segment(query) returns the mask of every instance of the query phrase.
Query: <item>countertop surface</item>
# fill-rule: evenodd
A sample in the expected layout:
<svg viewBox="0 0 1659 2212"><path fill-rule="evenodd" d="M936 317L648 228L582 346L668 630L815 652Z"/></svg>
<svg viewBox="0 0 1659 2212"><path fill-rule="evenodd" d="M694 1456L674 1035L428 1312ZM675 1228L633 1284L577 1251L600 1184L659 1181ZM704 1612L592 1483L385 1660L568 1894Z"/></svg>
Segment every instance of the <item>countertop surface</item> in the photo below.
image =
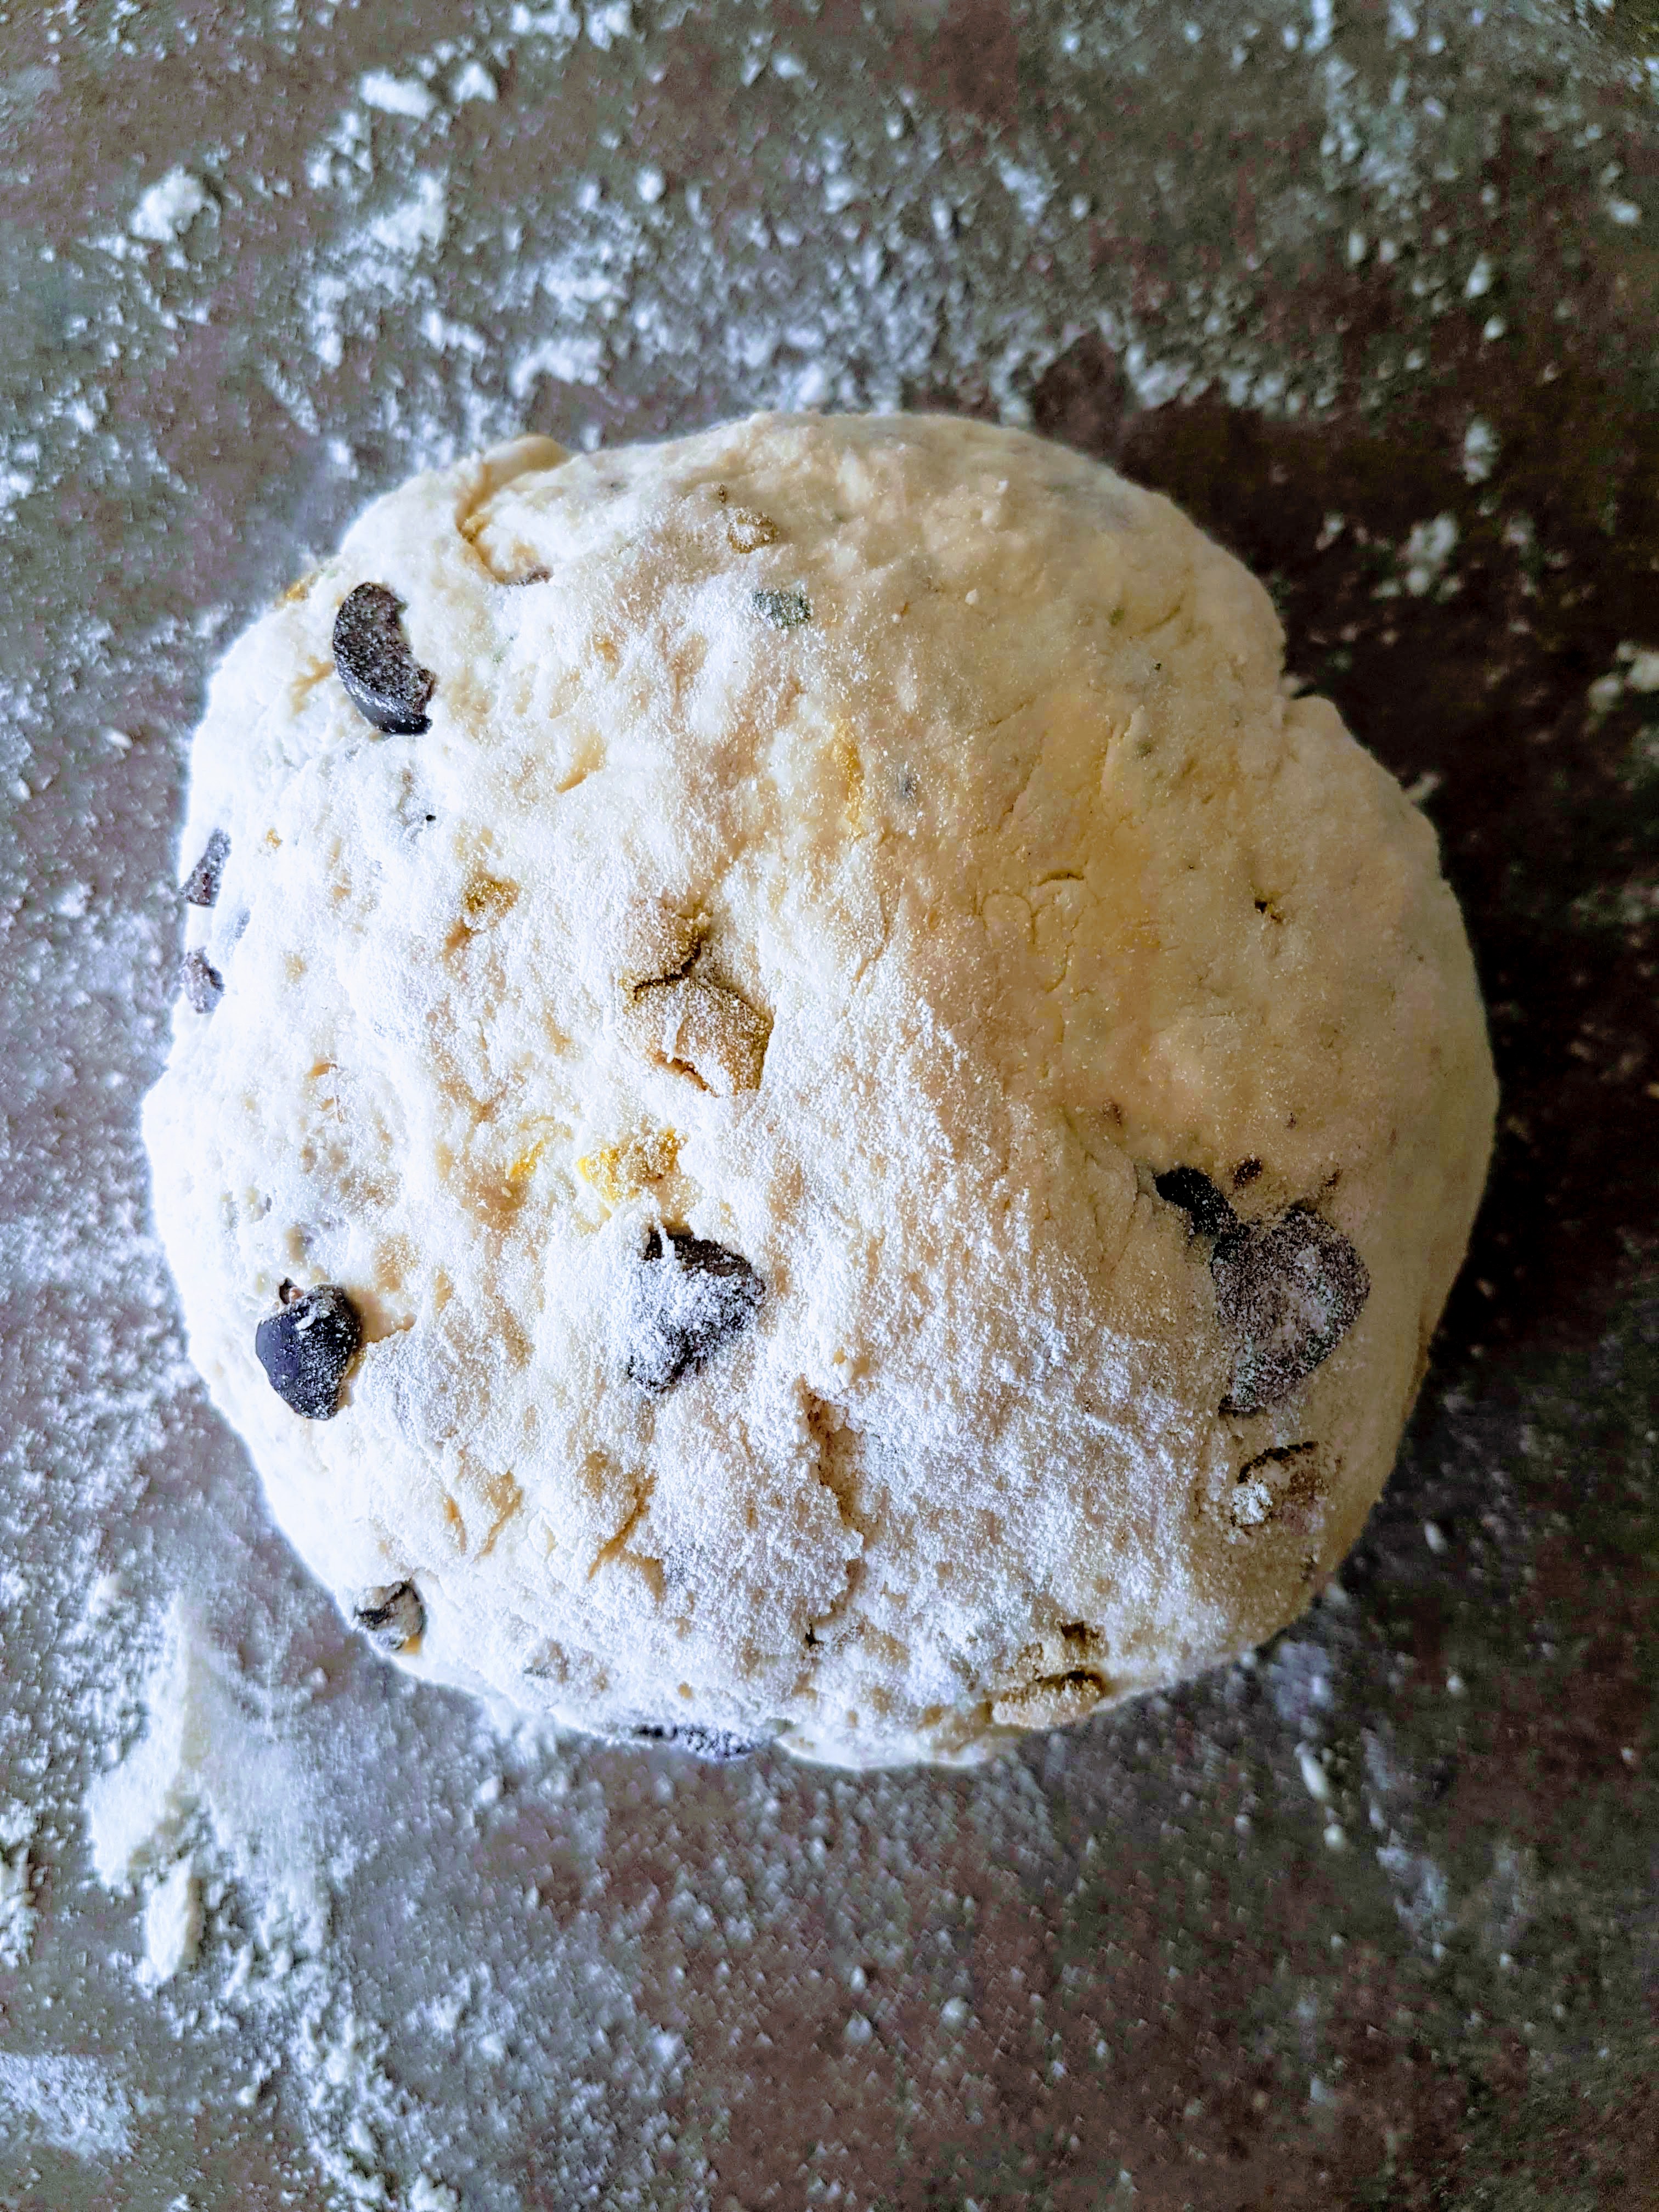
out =
<svg viewBox="0 0 1659 2212"><path fill-rule="evenodd" d="M1540 2208L1659 2203L1659 26L1650 8L71 0L0 9L0 2206ZM1268 582L1288 632L1290 666L1328 693L1434 820L1477 951L1504 1092L1498 1153L1467 1265L1389 1490L1357 1552L1310 1613L1255 1661L963 1773L842 1777L774 1756L729 1767L556 1741L412 1683L363 1649L272 1529L237 1439L210 1413L149 1231L137 1104L165 1052L184 756L208 673L231 636L408 471L523 428L612 443L696 428L756 406L929 406L1028 422L1170 492Z"/></svg>

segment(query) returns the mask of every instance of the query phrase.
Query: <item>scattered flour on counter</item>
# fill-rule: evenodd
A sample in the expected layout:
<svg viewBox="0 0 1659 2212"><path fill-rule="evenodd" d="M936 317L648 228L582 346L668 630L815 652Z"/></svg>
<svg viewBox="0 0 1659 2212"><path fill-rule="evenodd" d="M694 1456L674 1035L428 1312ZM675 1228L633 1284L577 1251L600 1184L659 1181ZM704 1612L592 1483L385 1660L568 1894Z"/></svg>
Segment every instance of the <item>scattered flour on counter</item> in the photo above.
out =
<svg viewBox="0 0 1659 2212"><path fill-rule="evenodd" d="M153 1889L146 1908L144 1924L146 1955L139 1969L141 1979L155 1987L166 1983L196 1960L203 1923L200 1882L188 1857L178 1860Z"/></svg>
<svg viewBox="0 0 1659 2212"><path fill-rule="evenodd" d="M452 78L449 89L451 99L458 106L471 100L495 103L498 98L497 85L487 68L475 58L466 62Z"/></svg>
<svg viewBox="0 0 1659 2212"><path fill-rule="evenodd" d="M437 105L434 95L416 78L399 78L383 70L368 72L358 82L358 96L366 105L386 112L420 121L429 117Z"/></svg>
<svg viewBox="0 0 1659 2212"><path fill-rule="evenodd" d="M212 2090L231 2125L265 2124L301 2148L322 2205L431 2212L518 2203L477 2116L487 2106L513 2138L536 2142L536 2180L549 2202L650 2204L720 2203L696 2068L726 2004L766 2019L779 1984L811 1990L826 1962L823 1926L801 1911L790 1864L836 1900L832 1942L868 1962L848 1984L848 2014L871 2022L870 2036L836 2045L868 2055L894 2027L894 1984L938 1913L963 1917L956 1892L993 1867L1012 1893L1042 1877L1057 1847L1044 1790L1018 1761L939 1796L903 1775L843 1778L803 1770L782 1781L759 1766L738 1781L719 1832L708 1832L701 1772L665 1762L653 1778L637 1886L624 1898L615 1885L607 1753L573 1759L546 1730L478 1718L469 1740L427 1734L441 1718L427 1700L351 1702L351 1725L313 1666L320 1613L285 1604L260 1669L220 1648L197 1595L174 1596L141 1682L138 1741L84 1793L89 1856L100 1882L145 1893L133 1984L175 2036L205 2019L221 2057ZM38 2140L93 2154L131 2149L139 2138L129 2098L83 2061L27 2061L16 2082L0 2073L0 2136L21 2105ZM700 1984L713 1967L720 1995L693 1996L678 1957ZM442 1742L452 1788L421 1764ZM672 2148L675 2195L662 2196L659 2159ZM342 1838L375 1837L357 1863ZM840 1892L854 1868L857 1903ZM366 1930L392 1938L392 1959ZM361 1787L374 1777L370 1819Z"/></svg>
<svg viewBox="0 0 1659 2212"><path fill-rule="evenodd" d="M413 190L410 197L368 224L366 235L371 244L401 259L412 259L424 250L434 250L442 243L447 222L446 190L442 176L423 172L413 179Z"/></svg>
<svg viewBox="0 0 1659 2212"><path fill-rule="evenodd" d="M526 351L514 364L508 381L514 398L521 401L528 397L538 379L544 375L566 384L595 386L603 380L605 350L599 338L555 335L541 339Z"/></svg>
<svg viewBox="0 0 1659 2212"><path fill-rule="evenodd" d="M1626 641L1617 647L1613 668L1589 685L1587 698L1592 714L1599 719L1615 708L1628 691L1645 695L1659 691L1659 648Z"/></svg>
<svg viewBox="0 0 1659 2212"><path fill-rule="evenodd" d="M766 1772L683 1789L651 1761L568 1765L554 1747L479 1750L454 1700L398 1702L369 1676L289 1704L272 1697L217 1648L192 1596L135 1681L133 1645L184 1552L192 1593L256 1508L223 1440L204 1445L144 1203L131 1130L88 1101L131 1101L156 1048L173 911L104 870L152 845L165 702L182 716L205 658L185 619L98 629L70 593L48 652L0 683L0 790L24 823L69 815L77 724L124 778L76 876L71 837L21 880L31 905L0 903L12 951L38 924L40 966L18 970L40 1043L9 1072L41 1086L3 1133L28 1212L0 1225L0 1279L39 1318L50 1357L29 1366L33 1319L14 1342L37 1400L0 1445L0 1600L9 1620L0 1769L27 1815L0 1808L0 1964L24 1968L0 2016L0 2201L40 2149L102 2159L143 2154L100 2201L162 2202L189 2182L191 2109L273 2144L297 2203L387 2212L520 2212L527 2204L732 2205L708 2161L725 2141L757 2030L790 2024L832 1958L862 1956L878 1971L846 2003L874 2034L855 2049L836 2020L819 2119L789 2136L826 2154L776 2200L868 2202L854 2192L872 2130L902 2129L912 2143L980 2142L1010 2047L974 2057L968 2037L1016 1955L1059 1850L1042 1790L1025 1768L937 1791L880 1777L869 1789L793 1777L781 1809ZM181 162L141 192L131 176L88 224L39 240L41 297L52 307L11 334L19 404L0 432L0 514L23 507L21 544L58 545L62 487L94 489L131 520L127 583L204 495L182 447L145 423L150 395L179 390L179 356L219 342L246 281L247 224L306 210L260 270L261 373L315 449L281 425L269 449L280 467L390 479L522 427L528 403L574 441L617 436L616 410L913 403L950 388L1018 418L1036 375L1080 330L1098 330L1144 407L1214 386L1269 415L1318 406L1333 370L1313 374L1261 307L1285 296L1273 264L1204 266L1188 242L1218 235L1202 164L1165 164L1133 128L1066 170L1036 132L940 121L925 100L837 76L834 46L811 41L811 68L734 24L726 51L812 87L789 158L813 166L820 123L843 133L841 163L810 191L781 175L749 200L725 166L689 179L669 159L672 141L632 134L582 160L601 179L532 180L519 198L489 166L424 175L446 118L402 118L373 100L326 9L289 34L336 68L337 120L313 106L309 140L251 126L232 151L198 144L187 112L151 152ZM1309 216L1352 221L1397 324L1358 396L1381 399L1417 374L1436 323L1519 331L1501 213L1482 229L1465 151L1509 107L1572 172L1602 88L1553 63L1502 88L1507 11L1437 61L1425 40L1386 58L1370 52L1365 11L1274 2L1255 60L1231 76L1245 125L1310 110L1317 159L1261 160L1260 252L1311 252ZM1495 1917L1491 1939L1513 1944L1522 1881L1496 1864L1473 1892L1439 1822L1411 1811L1420 1729L1370 1799L1377 1865L1408 1936L1427 1954L1455 1929L1467 1894ZM581 11L561 4L494 6L478 62L434 48L444 107L474 106L456 126L505 134L530 102L559 97L560 73L586 31ZM1137 1884L1175 1863L1175 1834L1190 1817L1200 1830L1225 1797L1206 1766L1190 1774L1197 1814L1152 1826L1160 1760L1111 1802ZM1122 21L1099 13L1053 65L1057 89L1086 105L1125 76ZM1541 1936L1514 1979L1547 2042L1551 1977L1569 1995L1577 1954ZM1336 1729L1340 1699L1321 1660L1278 1684L1285 1720ZM1620 646L1608 704L1659 690L1659 646ZM226 35L275 69L272 32L300 10L250 9ZM76 1806L127 1915L77 1881ZM641 57L670 58L684 3L638 14ZM1178 15L1146 82L1182 97ZM1079 1949L1065 1970L1081 2000L1107 1987L1106 1970ZM947 2040L931 2041L910 2000L936 1987ZM77 1761L131 1743L120 1765L84 1786ZM159 2067L187 2091L170 2112L145 2104ZM58 285L73 286L86 326L65 343ZM98 887L78 915L51 902L84 874ZM284 507L270 535L333 526ZM647 159L667 162L661 198L635 180ZM1315 27L1281 58L1280 17ZM1644 229L1606 228L1596 246L1626 251ZM505 1790L472 1800L481 1757ZM531 2146L538 2165L527 2187L510 2147ZM1264 2002L1264 2049L1289 2027Z"/></svg>
<svg viewBox="0 0 1659 2212"><path fill-rule="evenodd" d="M31 2056L0 2051L0 2142L14 2127L22 2139L88 2159L110 2154L126 2157L132 2148L131 2100L101 2065L94 2060L52 2053Z"/></svg>
<svg viewBox="0 0 1659 2212"><path fill-rule="evenodd" d="M141 1741L116 1767L95 1778L87 1793L85 1812L94 1869L106 1888L125 1889L170 1862L200 1815L221 1846L260 1904L260 1938L314 1952L323 1941L327 1918L326 1863L333 1820L302 1765L264 1719L246 1709L236 1679L181 1597L170 1608L163 1653L143 1692L149 1723ZM152 1963L177 1953L168 1973L187 1961L189 1909L179 1871L183 1859L165 1877L158 1897L178 1882L171 1904L149 1906L147 1936Z"/></svg>
<svg viewBox="0 0 1659 2212"><path fill-rule="evenodd" d="M142 195L129 222L129 229L134 237L149 243L167 245L181 237L209 204L209 196L200 181L182 167L174 167Z"/></svg>
<svg viewBox="0 0 1659 2212"><path fill-rule="evenodd" d="M605 0L605 4L588 8L586 15L586 27L589 41L601 51L607 51L616 41L632 38L635 32L630 0Z"/></svg>
<svg viewBox="0 0 1659 2212"><path fill-rule="evenodd" d="M1388 577L1373 589L1372 597L1377 600L1400 597L1401 589L1412 598L1421 599L1433 591L1439 599L1448 597L1457 589L1455 580L1446 576L1447 567L1459 541L1458 521L1451 514L1443 514L1413 525L1398 554L1400 575Z"/></svg>
<svg viewBox="0 0 1659 2212"><path fill-rule="evenodd" d="M416 280L414 264L442 245L447 222L446 179L441 173L422 172L413 177L408 196L382 213L348 230L311 270L301 298L312 349L324 368L337 368L343 360L348 326L355 329L364 313L376 312L376 303L404 298L435 300L435 291L429 276ZM307 411L310 401L273 386L276 396L293 410Z"/></svg>
<svg viewBox="0 0 1659 2212"><path fill-rule="evenodd" d="M517 199L495 190L457 252L434 179L414 173L453 110L473 100L514 110L548 97L574 49L638 49L653 83L668 82L684 10L514 4L489 43L440 40L429 52L366 71L298 176L227 174L221 264L162 276L144 246L173 245L213 201L201 181L181 166L149 187L124 234L82 245L124 263L120 333L103 344L106 362L176 350L207 296L184 296L185 283L216 288L237 254L243 208L306 184L334 204L319 207L303 251L264 288L296 343L270 349L261 375L293 422L318 435L331 396L299 364L307 341L316 364L331 373L350 345L406 359L373 428L411 460L441 461L522 427L538 349L551 335L581 373L540 369L553 383L605 386L642 362L666 395L678 391L699 410L713 371L751 406L893 407L955 384L987 392L1003 421L1028 421L1030 389L1066 342L1054 302L1065 299L1070 329L1098 331L1123 362L1144 407L1217 387L1273 416L1334 404L1343 381L1340 349L1328 331L1264 325L1256 277L1274 254L1305 255L1350 207L1363 258L1395 270L1395 331L1362 379L1371 398L1427 367L1434 323L1453 302L1469 313L1504 282L1496 240L1433 221L1437 194L1463 174L1502 33L1475 10L1468 33L1472 67L1459 68L1443 35L1380 50L1364 24L1316 1L1280 0L1283 37L1246 25L1233 61L1283 43L1274 68L1298 75L1316 155L1252 177L1251 244L1241 264L1218 275L1184 242L1202 236L1216 174L1204 162L1177 164L1138 143L1114 142L1108 167L1084 174L1055 155L1054 131L1004 131L899 86L873 90L866 70L809 70L766 30L728 34L744 91L768 70L805 105L787 168L760 148L750 185L637 166L652 148L597 132L595 166L573 204L544 180ZM102 372L62 349L15 436L0 439L0 507L45 493L93 459L108 466ZM1117 11L1066 20L1052 58L1059 112L1085 118L1124 65L1124 23ZM1538 119L1564 142L1587 125L1589 80L1571 75L1535 98ZM476 358L412 336L434 305L490 335ZM1043 294L1011 304L1005 271L1037 255ZM1263 79L1235 80L1247 133L1262 112ZM556 412L572 445L601 427L567 402ZM1166 273L1144 286L1133 273L1147 253ZM449 246L441 285L423 258Z"/></svg>
<svg viewBox="0 0 1659 2212"><path fill-rule="evenodd" d="M1482 483L1491 477L1498 458L1500 448L1499 440L1491 423L1483 417L1476 416L1468 424L1462 447L1462 467L1466 481L1471 483Z"/></svg>
<svg viewBox="0 0 1659 2212"><path fill-rule="evenodd" d="M30 1850L33 1824L32 1815L21 1806L13 1806L0 1815L0 1968L17 1969L27 1963L33 1941L36 1915L32 1897Z"/></svg>
<svg viewBox="0 0 1659 2212"><path fill-rule="evenodd" d="M684 2068L684 2051L635 1996L642 1966L636 1930L592 1907L602 1897L607 1804L592 1779L573 1784L555 1739L532 1729L497 1735L481 1717L475 1747L490 1760L490 1786L465 1791L462 1824L392 1968L333 1934L333 1923L362 1931L370 1891L400 1927L410 1836L404 1741L375 1701L343 1728L333 1677L315 1665L319 1613L304 1603L278 1609L275 1641L259 1670L220 1647L194 1590L173 1595L137 1692L140 1732L123 1759L88 1784L82 1808L92 1871L106 1889L142 1895L132 1982L177 2033L203 2014L235 2039L219 2094L231 2115L276 2114L303 2146L329 2204L454 2212L459 2201L441 2174L459 2159L467 2171L470 2117L485 2090L514 2109L544 2114L548 2166L579 2197L583 2177L629 2163L629 2112L657 2111ZM532 1895L534 1942L499 1982L491 1944L478 1944L467 1864L490 1853L489 1831L525 1819L536 1839L526 1869L546 1879L567 1866L582 1907L552 1917ZM91 2076L73 2075L88 2119L72 2124L86 2154L125 2145L118 2097L91 2098ZM604 2108L564 2111L548 2083L576 2080L600 2052L608 2087ZM379 1773L404 1811L389 1827L380 1797L367 1820L359 1790L365 1773ZM58 2075L27 2075L59 2142L72 2127L46 2096ZM388 2002L386 1973L425 2002ZM410 2089L437 2054L442 2078ZM440 1797L427 1810L447 1830L451 1819Z"/></svg>

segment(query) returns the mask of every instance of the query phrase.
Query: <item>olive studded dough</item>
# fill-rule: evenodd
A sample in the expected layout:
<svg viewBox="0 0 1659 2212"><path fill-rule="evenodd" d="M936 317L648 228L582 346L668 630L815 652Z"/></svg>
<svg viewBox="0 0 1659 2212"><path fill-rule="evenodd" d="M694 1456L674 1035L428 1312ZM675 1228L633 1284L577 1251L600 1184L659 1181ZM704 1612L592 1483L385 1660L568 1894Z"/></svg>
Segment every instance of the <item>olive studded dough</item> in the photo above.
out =
<svg viewBox="0 0 1659 2212"><path fill-rule="evenodd" d="M192 755L173 1054L144 1109L158 1216L202 1375L252 1453L281 1524L367 1637L406 1667L609 1735L732 1759L768 1743L829 1762L963 1759L1240 1653L1295 1616L1341 1559L1386 1479L1484 1181L1496 1091L1470 954L1428 823L1321 700L1291 696L1266 593L1164 500L1024 433L957 420L767 416L665 445L574 457L533 438L408 483L368 510L332 559L241 638L216 676Z"/></svg>

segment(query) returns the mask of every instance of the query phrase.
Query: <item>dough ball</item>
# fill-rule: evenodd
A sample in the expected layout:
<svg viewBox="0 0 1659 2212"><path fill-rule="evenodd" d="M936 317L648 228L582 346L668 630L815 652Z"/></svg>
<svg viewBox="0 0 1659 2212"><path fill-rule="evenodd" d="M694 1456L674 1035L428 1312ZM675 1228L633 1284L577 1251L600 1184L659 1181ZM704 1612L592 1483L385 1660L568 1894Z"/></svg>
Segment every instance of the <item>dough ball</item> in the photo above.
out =
<svg viewBox="0 0 1659 2212"><path fill-rule="evenodd" d="M1470 955L1429 824L1320 699L1291 696L1267 594L1165 501L1024 433L956 420L767 416L668 444L574 457L533 439L411 482L366 512L334 558L242 638L217 673L194 748L185 851L189 951L169 1066L145 1109L157 1212L199 1367L305 1560L398 1663L593 1730L726 1754L767 1740L826 1762L960 1759L1236 1656L1292 1619L1344 1556L1386 1479L1483 1183L1495 1087Z"/></svg>

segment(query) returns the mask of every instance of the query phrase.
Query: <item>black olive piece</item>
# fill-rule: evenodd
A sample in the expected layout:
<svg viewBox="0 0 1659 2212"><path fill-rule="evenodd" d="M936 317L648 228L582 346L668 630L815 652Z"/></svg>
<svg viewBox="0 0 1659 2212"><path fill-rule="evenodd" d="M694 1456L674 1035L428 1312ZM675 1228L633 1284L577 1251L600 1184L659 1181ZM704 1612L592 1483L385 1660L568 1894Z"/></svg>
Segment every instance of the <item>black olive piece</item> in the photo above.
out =
<svg viewBox="0 0 1659 2212"><path fill-rule="evenodd" d="M637 1724L629 1732L635 1739L670 1743L693 1757L709 1763L733 1763L751 1756L766 1747L765 1741L744 1739L730 1732L693 1723L663 1723Z"/></svg>
<svg viewBox="0 0 1659 2212"><path fill-rule="evenodd" d="M653 1228L635 1273L629 1309L627 1377L653 1395L667 1392L688 1373L699 1368L750 1326L764 1297L764 1283L747 1261L736 1252L682 1231L669 1231L666 1248L661 1232Z"/></svg>
<svg viewBox="0 0 1659 2212"><path fill-rule="evenodd" d="M763 587L753 592L751 598L753 606L761 618L775 628L784 629L804 624L811 619L811 607L803 592Z"/></svg>
<svg viewBox="0 0 1659 2212"><path fill-rule="evenodd" d="M200 908L212 908L217 901L222 875L231 848L228 835L222 829L215 829L210 835L204 851L189 874L182 889L185 901Z"/></svg>
<svg viewBox="0 0 1659 2212"><path fill-rule="evenodd" d="M361 1319L348 1293L337 1285L322 1284L283 1304L279 1311L258 1323L255 1336L255 1352L275 1392L297 1413L309 1419L331 1419L339 1411L340 1388L363 1340Z"/></svg>
<svg viewBox="0 0 1659 2212"><path fill-rule="evenodd" d="M398 1652L422 1636L426 1624L425 1607L415 1585L410 1581L367 1589L351 1608L351 1619L380 1649L389 1653Z"/></svg>
<svg viewBox="0 0 1659 2212"><path fill-rule="evenodd" d="M181 984L185 996L194 1011L202 1015L211 1014L224 994L223 977L200 951L193 950L186 954L181 967Z"/></svg>
<svg viewBox="0 0 1659 2212"><path fill-rule="evenodd" d="M387 734L420 734L431 726L425 710L435 687L435 677L415 660L402 624L403 601L381 583L365 582L352 589L340 606L333 625L332 645L337 671L353 704L373 726Z"/></svg>
<svg viewBox="0 0 1659 2212"><path fill-rule="evenodd" d="M1358 1249L1334 1226L1305 1206L1297 1205L1271 1224L1240 1224L1219 1238L1210 1263L1220 1320L1233 1340L1234 1361L1229 1392L1219 1410L1227 1414L1254 1414L1283 1401L1330 1354L1354 1322L1370 1294L1370 1276Z"/></svg>
<svg viewBox="0 0 1659 2212"><path fill-rule="evenodd" d="M1182 1164L1154 1178L1158 1197L1188 1213L1194 1234L1220 1237L1237 1225L1237 1216L1229 1200L1213 1182L1197 1169Z"/></svg>

